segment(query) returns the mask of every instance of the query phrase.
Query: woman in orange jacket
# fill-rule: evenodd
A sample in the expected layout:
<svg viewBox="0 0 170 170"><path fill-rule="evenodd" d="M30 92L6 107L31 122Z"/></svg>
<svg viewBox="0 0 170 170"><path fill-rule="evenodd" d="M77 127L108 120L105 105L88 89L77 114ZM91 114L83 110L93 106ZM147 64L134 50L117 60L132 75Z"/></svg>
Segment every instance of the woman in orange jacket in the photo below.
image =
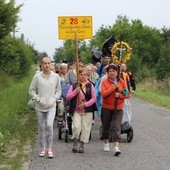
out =
<svg viewBox="0 0 170 170"><path fill-rule="evenodd" d="M125 82L121 79L117 82L118 67L112 64L110 64L106 69L108 76L105 80L102 81L101 88L101 94L103 98L102 103L101 118L103 130L103 134L102 134L104 142L104 151L110 151L109 144L109 140L110 128L112 122L113 127L112 131L114 151L114 155L117 156L122 153L120 152L119 146L121 130L121 123L123 115L124 98L130 98L130 94L131 93L127 94L127 86ZM114 101L117 100L117 102Z"/></svg>

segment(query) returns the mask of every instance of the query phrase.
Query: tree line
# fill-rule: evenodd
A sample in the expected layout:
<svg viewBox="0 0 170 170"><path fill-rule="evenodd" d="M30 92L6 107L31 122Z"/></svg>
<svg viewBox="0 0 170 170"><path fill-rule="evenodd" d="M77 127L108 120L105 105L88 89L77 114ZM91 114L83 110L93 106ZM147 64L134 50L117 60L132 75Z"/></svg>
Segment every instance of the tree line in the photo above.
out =
<svg viewBox="0 0 170 170"><path fill-rule="evenodd" d="M34 48L34 44L32 44L25 38L23 33L20 37L16 37L17 28L17 24L21 19L19 14L24 4L16 5L16 4L15 0L10 0L8 1L4 0L0 0L0 89L1 89L19 80L23 78L28 75L33 64L37 63L43 56L47 56L47 52L40 52Z"/></svg>
<svg viewBox="0 0 170 170"><path fill-rule="evenodd" d="M149 77L154 77L159 80L163 80L170 77L170 33L170 28L162 27L164 28L160 29L153 28L143 24L141 20L138 19L134 20L129 20L127 16L118 15L114 25L106 26L102 25L95 33L92 39L86 41L84 40L78 41L79 54L87 64L92 61L92 55L91 53L94 46L96 46L102 49L103 44L107 38L114 36L119 42L120 38L120 34L123 33L124 37L123 41L127 42L133 49L133 52L131 58L127 63L128 67L136 76L138 80L142 80ZM15 4L15 0L9 0L8 2L5 0L0 0L0 76L5 75L16 78L20 78L24 77L28 74L32 64L37 62L44 56L49 55L45 52L40 52L36 50L32 44L25 40L23 33L20 38L15 36L17 24L20 20L19 14L23 4L16 6ZM75 61L75 46L74 41L68 40L63 42L63 46L59 47L55 49L54 56L55 62L61 62L64 60L71 61L71 62Z"/></svg>
<svg viewBox="0 0 170 170"><path fill-rule="evenodd" d="M31 44L27 44L24 40L23 35L19 38L15 37L15 32L17 25L18 21L20 20L19 15L20 10L22 6L23 5L20 5L16 6L14 0L7 1L3 0L0 0L0 76L4 75L9 76L15 78L21 78L27 75L30 69L31 65L34 60L35 55L35 51L32 46Z"/></svg>
<svg viewBox="0 0 170 170"><path fill-rule="evenodd" d="M120 36L123 32L123 41L127 42L133 49L131 59L127 63L129 69L135 74L139 81L147 78L154 77L159 80L162 80L170 77L170 63L169 65L170 59L170 28L163 27L161 30L144 25L140 19L133 20L129 20L127 16L118 15L116 20L114 24L110 26L106 26L102 25L97 31L92 39L87 42L83 40L78 42L79 54L87 63L92 61L92 55L91 53L94 46L96 46L102 49L103 43L110 37L114 36L118 42L120 40ZM66 40L68 41L64 41L63 46L55 49L54 57L56 62L60 62L64 60L72 61L75 57L74 42L70 40Z"/></svg>

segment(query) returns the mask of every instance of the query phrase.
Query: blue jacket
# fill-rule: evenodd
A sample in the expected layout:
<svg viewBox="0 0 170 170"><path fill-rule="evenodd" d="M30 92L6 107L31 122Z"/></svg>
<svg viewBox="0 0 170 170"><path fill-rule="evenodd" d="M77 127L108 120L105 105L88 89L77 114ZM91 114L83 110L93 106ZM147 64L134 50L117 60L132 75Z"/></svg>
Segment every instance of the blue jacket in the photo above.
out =
<svg viewBox="0 0 170 170"><path fill-rule="evenodd" d="M99 78L95 85L95 89L97 100L96 102L97 110L95 113L97 116L101 116L101 107L102 97L100 92L99 89L101 81L102 78Z"/></svg>
<svg viewBox="0 0 170 170"><path fill-rule="evenodd" d="M99 76L100 77L104 75L105 73L105 68L106 64L102 64L102 65L98 67L97 72Z"/></svg>

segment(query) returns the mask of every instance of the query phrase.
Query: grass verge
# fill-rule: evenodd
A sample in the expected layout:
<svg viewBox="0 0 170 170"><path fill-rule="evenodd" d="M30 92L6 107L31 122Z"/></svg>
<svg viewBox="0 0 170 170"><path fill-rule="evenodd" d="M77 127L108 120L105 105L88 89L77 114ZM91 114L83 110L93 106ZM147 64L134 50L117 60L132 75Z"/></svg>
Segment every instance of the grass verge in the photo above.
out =
<svg viewBox="0 0 170 170"><path fill-rule="evenodd" d="M137 85L137 89L135 93L135 97L140 98L148 102L164 108L169 109L170 109L170 83L170 78L165 86L159 83L153 83L153 81L147 81L147 83L143 82L145 83L139 84Z"/></svg>
<svg viewBox="0 0 170 170"><path fill-rule="evenodd" d="M34 144L35 139L36 129L35 125L36 119L35 113L27 110L28 94L28 89L33 75L35 71L32 71L29 75L22 80L18 80L17 84L16 82L3 89L0 93L0 149L0 169L5 170L9 169L14 170L18 170L22 169L22 165L24 161L28 158L28 154L26 152L25 146L28 145L30 146L26 149L31 149L31 148Z"/></svg>

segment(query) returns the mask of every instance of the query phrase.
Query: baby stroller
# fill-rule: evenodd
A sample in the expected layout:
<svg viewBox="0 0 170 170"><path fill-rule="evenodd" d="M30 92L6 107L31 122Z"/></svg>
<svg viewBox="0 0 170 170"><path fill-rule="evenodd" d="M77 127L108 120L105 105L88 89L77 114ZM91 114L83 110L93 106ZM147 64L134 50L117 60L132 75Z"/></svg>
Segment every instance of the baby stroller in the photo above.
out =
<svg viewBox="0 0 170 170"><path fill-rule="evenodd" d="M69 136L72 132L71 131L71 116L68 111L68 110L64 101L64 99L59 100L57 101L58 107L57 106L58 120L58 139L61 140L62 140L63 135L64 133L64 138L66 143L70 142L69 141Z"/></svg>
<svg viewBox="0 0 170 170"><path fill-rule="evenodd" d="M57 103L57 108L58 124L58 139L61 140L62 140L63 135L64 133L64 138L66 143L70 142L69 141L69 135L73 134L72 133L71 124L72 124L72 120L71 116L68 111L68 105L66 101L66 97L65 99L69 86L64 86L66 85L62 86L62 95L61 100L58 100Z"/></svg>
<svg viewBox="0 0 170 170"><path fill-rule="evenodd" d="M131 123L132 118L132 114L130 104L129 99L125 99L125 104L123 110L123 116L121 126L121 134L127 134L127 140L129 144L133 139L133 133L134 135L133 129ZM99 136L101 140L103 140L102 133L103 129L102 131L102 126L100 126L99 132ZM113 138L112 133L113 135L112 130L112 124L111 126L109 140L111 143Z"/></svg>
<svg viewBox="0 0 170 170"><path fill-rule="evenodd" d="M129 99L125 99L124 103L123 114L122 122L121 127L121 134L127 134L127 141L130 143L133 139L133 133L134 135L133 130L131 123L132 117L131 107Z"/></svg>

